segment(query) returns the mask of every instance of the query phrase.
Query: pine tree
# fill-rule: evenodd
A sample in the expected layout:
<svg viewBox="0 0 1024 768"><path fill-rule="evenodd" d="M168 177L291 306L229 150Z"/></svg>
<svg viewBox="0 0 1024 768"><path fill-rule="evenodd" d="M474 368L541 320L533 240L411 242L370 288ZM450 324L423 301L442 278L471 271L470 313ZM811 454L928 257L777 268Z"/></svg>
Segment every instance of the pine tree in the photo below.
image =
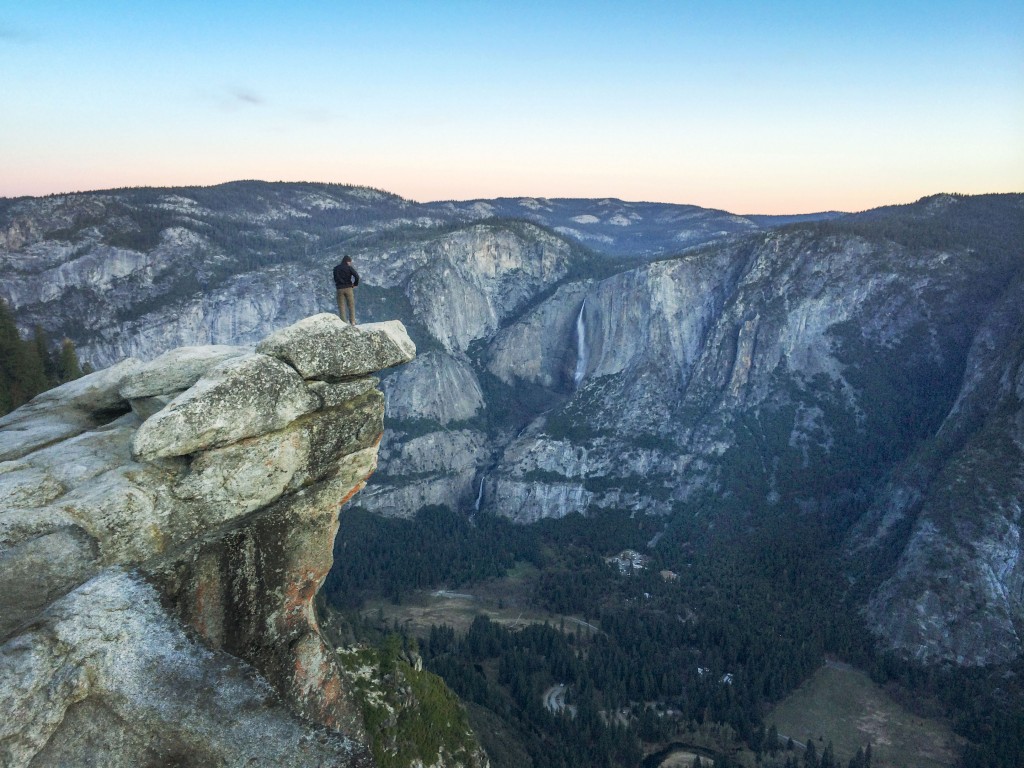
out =
<svg viewBox="0 0 1024 768"><path fill-rule="evenodd" d="M38 394L54 386L80 377L91 370L82 371L74 345L70 339L64 339L58 352L51 351L49 337L43 328L35 326L31 340L22 340L12 313L6 303L0 298L0 414L7 413L23 404Z"/></svg>
<svg viewBox="0 0 1024 768"><path fill-rule="evenodd" d="M839 767L834 757L834 750L832 742L829 741L823 753L819 764L820 768L839 768Z"/></svg>
<svg viewBox="0 0 1024 768"><path fill-rule="evenodd" d="M818 768L819 766L816 750L812 737L808 736L806 742L807 746L804 755L804 764L805 768Z"/></svg>
<svg viewBox="0 0 1024 768"><path fill-rule="evenodd" d="M61 383L67 382L81 377L83 374L73 342L69 339L65 338L62 343L57 366L58 375Z"/></svg>
<svg viewBox="0 0 1024 768"><path fill-rule="evenodd" d="M34 341L25 341L21 339L12 314L4 301L0 299L0 410L6 413L18 407L47 388L47 383L43 361L38 352Z"/></svg>
<svg viewBox="0 0 1024 768"><path fill-rule="evenodd" d="M17 402L19 395L15 392L16 382L15 373L20 352L20 338L12 316L5 302L0 299L0 408L5 414L21 403Z"/></svg>
<svg viewBox="0 0 1024 768"><path fill-rule="evenodd" d="M57 368L57 362L55 357L51 352L51 343L48 334L41 326L35 325L33 335L33 342L38 356L43 362L45 376L49 386L55 386L60 383Z"/></svg>

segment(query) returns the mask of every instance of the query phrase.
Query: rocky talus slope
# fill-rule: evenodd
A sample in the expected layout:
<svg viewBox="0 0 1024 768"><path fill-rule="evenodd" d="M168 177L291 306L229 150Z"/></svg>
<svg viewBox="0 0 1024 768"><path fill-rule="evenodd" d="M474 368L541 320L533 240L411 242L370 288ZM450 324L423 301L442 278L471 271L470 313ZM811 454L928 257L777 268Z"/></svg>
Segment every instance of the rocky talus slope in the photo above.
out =
<svg viewBox="0 0 1024 768"><path fill-rule="evenodd" d="M401 323L394 321L352 328L331 315L316 315L272 334L252 348L196 347L173 350L147 363L130 359L46 393L0 420L0 712L0 764L7 766L109 765L372 766L361 712L346 685L344 671L318 626L312 602L331 564L339 507L361 489L375 468L385 406L374 372L413 360L416 350ZM479 756L454 756L446 765L480 764Z"/></svg>

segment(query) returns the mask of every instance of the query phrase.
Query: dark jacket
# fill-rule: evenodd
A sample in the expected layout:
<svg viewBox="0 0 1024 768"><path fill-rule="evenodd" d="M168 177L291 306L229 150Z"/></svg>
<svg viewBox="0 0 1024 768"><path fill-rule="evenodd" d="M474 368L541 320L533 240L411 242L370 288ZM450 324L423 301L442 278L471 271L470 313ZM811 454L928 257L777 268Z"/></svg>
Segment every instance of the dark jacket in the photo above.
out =
<svg viewBox="0 0 1024 768"><path fill-rule="evenodd" d="M334 281L337 289L347 288L359 285L360 279L358 274L350 263L343 263L336 266L333 271Z"/></svg>

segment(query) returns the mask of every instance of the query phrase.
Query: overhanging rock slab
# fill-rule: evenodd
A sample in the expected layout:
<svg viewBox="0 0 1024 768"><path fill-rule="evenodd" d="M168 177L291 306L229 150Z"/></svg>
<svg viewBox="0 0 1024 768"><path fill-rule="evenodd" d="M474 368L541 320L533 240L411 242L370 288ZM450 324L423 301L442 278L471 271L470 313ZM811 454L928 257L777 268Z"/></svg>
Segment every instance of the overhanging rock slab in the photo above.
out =
<svg viewBox="0 0 1024 768"><path fill-rule="evenodd" d="M257 345L256 351L280 359L295 368L304 379L330 380L364 375L410 361L415 357L416 349L403 324L397 320L352 327L333 314L323 313L302 320L269 336Z"/></svg>

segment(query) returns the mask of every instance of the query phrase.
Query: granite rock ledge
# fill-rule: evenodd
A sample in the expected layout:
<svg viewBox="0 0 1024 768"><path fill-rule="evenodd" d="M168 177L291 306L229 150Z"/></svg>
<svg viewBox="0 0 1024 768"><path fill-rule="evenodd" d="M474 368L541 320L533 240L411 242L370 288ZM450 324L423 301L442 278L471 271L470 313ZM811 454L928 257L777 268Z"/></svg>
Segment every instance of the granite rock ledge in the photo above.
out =
<svg viewBox="0 0 1024 768"><path fill-rule="evenodd" d="M333 315L321 313L273 334L255 348L199 347L176 349L146 364L131 359L41 395L0 420L0 706L0 765L372 766L361 718L317 623L312 601L331 565L339 507L361 489L375 469L385 402L373 372L414 359L415 349L400 321L348 327Z"/></svg>

